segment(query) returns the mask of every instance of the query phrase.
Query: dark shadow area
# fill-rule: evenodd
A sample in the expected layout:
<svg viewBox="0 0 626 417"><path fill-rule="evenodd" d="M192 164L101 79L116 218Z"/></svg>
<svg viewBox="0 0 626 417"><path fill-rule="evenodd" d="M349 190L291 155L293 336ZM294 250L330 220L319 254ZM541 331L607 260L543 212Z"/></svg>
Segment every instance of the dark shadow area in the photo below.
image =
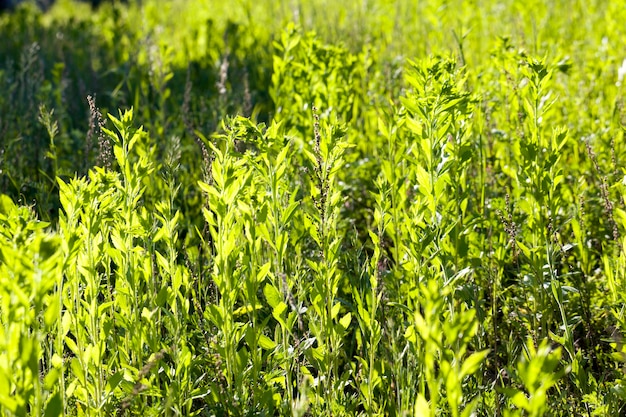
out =
<svg viewBox="0 0 626 417"><path fill-rule="evenodd" d="M246 28L230 22L221 31L212 19L206 22L208 56L176 65L163 63L157 53L147 61L141 56L159 48L150 34L139 33L123 15L124 5L119 2L105 2L95 12L93 20L70 17L62 22L46 23L42 9L23 4L0 16L0 64L0 169L0 192L23 204L33 205L41 219L56 223L59 207L57 176L63 179L84 175L98 162L100 137L87 97L92 97L105 122L107 112L117 115L118 109L134 108L136 118L150 134L160 159L172 137L180 139L182 153L180 162L181 176L180 209L194 214L189 217L200 219L201 197L191 189L202 176L202 160L195 130L208 137L219 128L220 120L229 115L255 115L256 120L268 120L273 108L268 92L271 79L272 57L270 44L250 46L245 40ZM50 121L57 125L52 139L41 114L51 112ZM125 39L114 39L106 33L125 34ZM99 25L106 25L108 30L105 34Z"/></svg>

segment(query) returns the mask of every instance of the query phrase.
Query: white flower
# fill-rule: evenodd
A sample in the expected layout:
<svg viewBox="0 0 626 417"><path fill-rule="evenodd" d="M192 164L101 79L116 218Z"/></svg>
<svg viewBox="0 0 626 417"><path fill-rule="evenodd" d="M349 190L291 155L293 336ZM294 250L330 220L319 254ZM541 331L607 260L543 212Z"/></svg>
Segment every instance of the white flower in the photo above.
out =
<svg viewBox="0 0 626 417"><path fill-rule="evenodd" d="M618 69L618 73L617 82L616 84L618 87L621 86L623 80L626 75L626 59L624 59L621 66Z"/></svg>

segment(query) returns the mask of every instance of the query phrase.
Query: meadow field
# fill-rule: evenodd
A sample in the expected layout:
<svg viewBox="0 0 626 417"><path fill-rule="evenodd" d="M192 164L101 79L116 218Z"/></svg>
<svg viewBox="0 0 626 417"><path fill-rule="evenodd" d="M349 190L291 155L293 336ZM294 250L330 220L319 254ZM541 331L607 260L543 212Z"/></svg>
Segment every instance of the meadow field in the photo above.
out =
<svg viewBox="0 0 626 417"><path fill-rule="evenodd" d="M59 0L45 13L28 2L0 16L0 416L69 416L626 416L626 107L626 6L611 0L367 0L342 2L331 0L131 0L126 4L105 1L97 10L84 3Z"/></svg>

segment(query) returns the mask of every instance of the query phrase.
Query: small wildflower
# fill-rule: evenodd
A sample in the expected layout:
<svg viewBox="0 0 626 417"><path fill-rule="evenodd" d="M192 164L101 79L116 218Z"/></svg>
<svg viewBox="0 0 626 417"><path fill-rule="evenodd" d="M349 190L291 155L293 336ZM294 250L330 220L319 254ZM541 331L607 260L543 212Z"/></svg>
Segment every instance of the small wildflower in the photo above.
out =
<svg viewBox="0 0 626 417"><path fill-rule="evenodd" d="M626 59L624 59L621 65L618 69L618 74L617 79L616 86L621 86L625 76L626 76Z"/></svg>
<svg viewBox="0 0 626 417"><path fill-rule="evenodd" d="M85 160L85 164L87 165L87 160L92 144L92 138L97 135L98 141L98 151L96 165L109 168L113 159L113 153L111 144L108 138L103 134L102 129L104 127L104 123L101 112L97 109L95 96L88 95L87 99L89 107L89 129L87 133Z"/></svg>
<svg viewBox="0 0 626 417"><path fill-rule="evenodd" d="M518 228L516 223L514 222L510 205L510 197L508 193L505 196L505 204L506 218L505 214L498 210L498 214L501 222L504 226L505 231L509 237L509 242L513 249L513 255L514 259L517 258L518 253L517 251L516 240L518 233Z"/></svg>
<svg viewBox="0 0 626 417"><path fill-rule="evenodd" d="M222 61L220 66L219 75L219 79L217 83L217 87L220 98L223 99L225 98L227 91L226 85L228 77L229 61L228 55L226 55Z"/></svg>

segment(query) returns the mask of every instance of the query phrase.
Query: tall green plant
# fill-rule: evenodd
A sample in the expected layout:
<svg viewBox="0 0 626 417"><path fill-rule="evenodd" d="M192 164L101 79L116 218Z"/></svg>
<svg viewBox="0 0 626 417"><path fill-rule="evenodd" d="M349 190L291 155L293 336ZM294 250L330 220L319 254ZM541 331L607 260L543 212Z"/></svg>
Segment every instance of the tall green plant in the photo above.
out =
<svg viewBox="0 0 626 417"><path fill-rule="evenodd" d="M0 407L0 413L9 416L63 416L64 393L58 386L63 387L63 357L48 346L54 343L55 332L60 331L61 299L63 284L61 279L64 263L61 238L45 230L47 223L38 221L29 207L18 207L5 195L0 195Z"/></svg>
<svg viewBox="0 0 626 417"><path fill-rule="evenodd" d="M337 297L342 276L339 266L339 252L342 241L340 222L341 190L336 181L337 175L343 164L343 154L348 145L342 138L343 134L341 126L321 124L317 111L314 107L314 146L312 150L305 148L310 178L309 191L313 203L312 209L305 218L306 226L317 248L317 253L314 258L307 261L313 277L313 284L308 295L312 314L309 324L312 335L316 337L317 346L311 349L311 361L318 370L316 400L318 408L331 413L346 413L341 408L340 393L346 384L346 375L341 375L339 366L344 357L341 349L344 337L352 319L351 312L342 313L342 306Z"/></svg>

